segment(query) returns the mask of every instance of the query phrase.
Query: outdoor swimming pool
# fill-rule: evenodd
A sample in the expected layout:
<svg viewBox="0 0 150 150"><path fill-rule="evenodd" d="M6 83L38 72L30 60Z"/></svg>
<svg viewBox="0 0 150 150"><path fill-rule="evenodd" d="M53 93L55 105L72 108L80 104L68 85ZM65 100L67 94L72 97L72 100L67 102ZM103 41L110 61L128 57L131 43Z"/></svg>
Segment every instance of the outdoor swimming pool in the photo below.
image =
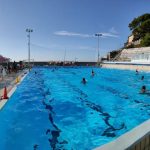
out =
<svg viewBox="0 0 150 150"><path fill-rule="evenodd" d="M150 118L150 104L148 95L138 94L142 85L146 85L149 90L150 88L150 73L141 73L137 76L134 71L106 69L86 67L69 67L65 68L61 67L55 69L52 67L50 68L46 67L44 68L35 68L30 72L19 86L16 92L12 96L7 104L0 112L0 150L51 150L89 150L109 142L133 128L146 120ZM81 80L84 76L88 81L86 85L81 84ZM91 71L93 68L95 72L95 76L91 78ZM142 82L141 77L143 74L145 78Z"/></svg>

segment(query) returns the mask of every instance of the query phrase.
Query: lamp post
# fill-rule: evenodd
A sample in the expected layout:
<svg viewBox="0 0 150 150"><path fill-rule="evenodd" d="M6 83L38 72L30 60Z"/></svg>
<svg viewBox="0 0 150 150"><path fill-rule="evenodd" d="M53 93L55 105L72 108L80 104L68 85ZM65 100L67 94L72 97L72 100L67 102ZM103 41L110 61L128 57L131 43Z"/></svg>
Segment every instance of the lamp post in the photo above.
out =
<svg viewBox="0 0 150 150"><path fill-rule="evenodd" d="M99 37L103 35L100 33L96 33L95 36L98 37L98 56L97 65L99 65L99 56L100 58L99 49Z"/></svg>
<svg viewBox="0 0 150 150"><path fill-rule="evenodd" d="M75 57L75 61L74 61L75 63L78 58L76 57Z"/></svg>
<svg viewBox="0 0 150 150"><path fill-rule="evenodd" d="M28 32L27 38L28 36L28 67L30 72L30 33L33 32L33 29L27 28L29 29L26 29L27 34Z"/></svg>
<svg viewBox="0 0 150 150"><path fill-rule="evenodd" d="M65 48L64 57L63 66L65 66L66 56L66 50Z"/></svg>
<svg viewBox="0 0 150 150"><path fill-rule="evenodd" d="M75 57L74 64L75 66L78 58L76 57Z"/></svg>

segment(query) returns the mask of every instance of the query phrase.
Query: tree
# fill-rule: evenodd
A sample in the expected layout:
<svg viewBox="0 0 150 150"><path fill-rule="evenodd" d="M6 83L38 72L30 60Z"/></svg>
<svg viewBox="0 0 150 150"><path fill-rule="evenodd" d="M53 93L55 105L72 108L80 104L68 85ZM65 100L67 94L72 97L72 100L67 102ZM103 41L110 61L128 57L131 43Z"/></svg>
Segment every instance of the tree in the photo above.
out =
<svg viewBox="0 0 150 150"><path fill-rule="evenodd" d="M141 46L150 46L150 33L147 33L143 39L141 41Z"/></svg>
<svg viewBox="0 0 150 150"><path fill-rule="evenodd" d="M133 30L141 25L141 23L149 19L150 19L150 14L146 13L148 14L145 14L136 18L135 17L129 25L130 30Z"/></svg>
<svg viewBox="0 0 150 150"><path fill-rule="evenodd" d="M131 29L133 36L134 34L134 38L133 41L140 40L138 39L142 39L147 35L145 34L150 33L150 14L146 13L148 14L145 14L136 18L132 19L134 20L129 24L130 31Z"/></svg>

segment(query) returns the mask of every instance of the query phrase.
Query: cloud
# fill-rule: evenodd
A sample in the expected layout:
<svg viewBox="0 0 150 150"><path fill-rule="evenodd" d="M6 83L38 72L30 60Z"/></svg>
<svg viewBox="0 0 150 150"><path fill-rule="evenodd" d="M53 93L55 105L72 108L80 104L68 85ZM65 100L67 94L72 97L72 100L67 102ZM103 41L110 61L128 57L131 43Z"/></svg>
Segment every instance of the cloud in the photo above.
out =
<svg viewBox="0 0 150 150"><path fill-rule="evenodd" d="M64 31L58 31L54 32L55 35L62 36L77 37L87 38L91 38L95 37L95 34L92 35L88 34L79 33ZM110 32L103 32L99 33L103 35L101 36L105 38L107 37L111 37L115 38L120 37L118 35Z"/></svg>
<svg viewBox="0 0 150 150"><path fill-rule="evenodd" d="M119 36L115 34L109 33L101 33L103 37L111 37L118 38Z"/></svg>
<svg viewBox="0 0 150 150"><path fill-rule="evenodd" d="M108 31L114 34L118 34L118 30L117 32L116 29L113 27Z"/></svg>
<svg viewBox="0 0 150 150"><path fill-rule="evenodd" d="M57 31L53 34L61 36L68 36L81 37L86 38L93 37L91 35L87 34L78 33L65 31Z"/></svg>

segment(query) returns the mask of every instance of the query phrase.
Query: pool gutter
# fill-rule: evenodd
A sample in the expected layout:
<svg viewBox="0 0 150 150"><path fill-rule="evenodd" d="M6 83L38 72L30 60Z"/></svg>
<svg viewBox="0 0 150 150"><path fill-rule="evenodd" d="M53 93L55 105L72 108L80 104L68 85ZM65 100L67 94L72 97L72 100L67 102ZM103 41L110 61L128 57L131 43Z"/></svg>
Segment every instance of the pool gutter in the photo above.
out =
<svg viewBox="0 0 150 150"><path fill-rule="evenodd" d="M150 119L146 121L138 126L134 128L130 131L124 134L115 140L104 145L96 148L93 150L129 150L134 149L136 150L136 147L138 150L138 146L141 147L141 144L145 149L148 146L149 148L150 146ZM144 141L147 141L147 138L149 142L147 146L146 143L147 144L148 143ZM142 150L141 148L140 150Z"/></svg>
<svg viewBox="0 0 150 150"><path fill-rule="evenodd" d="M16 90L18 85L22 82L27 75L28 73L25 74L23 73L19 75L20 79L20 83L19 81L18 83L13 85L13 86L10 85L6 88L9 89L8 96L10 98ZM4 100L0 100L0 111L2 109L9 100L10 99L2 99ZM16 78L14 81L11 82L14 82L15 83Z"/></svg>

